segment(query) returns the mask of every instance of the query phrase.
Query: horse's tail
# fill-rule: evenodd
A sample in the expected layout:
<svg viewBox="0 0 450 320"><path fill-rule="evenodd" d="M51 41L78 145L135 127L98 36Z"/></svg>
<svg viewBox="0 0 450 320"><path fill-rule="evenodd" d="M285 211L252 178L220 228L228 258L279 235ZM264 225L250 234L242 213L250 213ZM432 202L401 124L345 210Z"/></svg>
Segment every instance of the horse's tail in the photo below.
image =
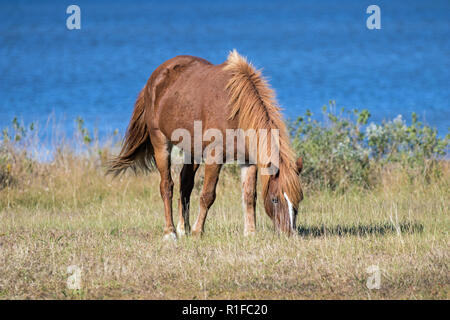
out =
<svg viewBox="0 0 450 320"><path fill-rule="evenodd" d="M149 88L150 80L141 91L135 103L134 110L123 141L122 148L118 156L109 161L106 174L112 174L116 176L123 172L128 168L131 168L135 172L139 169L145 171L150 170L154 163L154 150L150 139L149 130L146 120L146 112L150 112L151 109L152 99Z"/></svg>

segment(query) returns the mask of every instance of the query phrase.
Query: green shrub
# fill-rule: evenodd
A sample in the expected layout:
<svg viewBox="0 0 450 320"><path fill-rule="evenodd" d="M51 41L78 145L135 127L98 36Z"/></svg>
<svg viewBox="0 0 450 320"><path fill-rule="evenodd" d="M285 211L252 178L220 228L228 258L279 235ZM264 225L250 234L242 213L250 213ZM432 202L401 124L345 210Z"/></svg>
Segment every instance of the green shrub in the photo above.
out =
<svg viewBox="0 0 450 320"><path fill-rule="evenodd" d="M368 187L375 185L377 181L377 169L382 168L387 165L396 165L401 167L412 175L419 173L426 179L435 174L439 174L437 162L447 154L450 135L440 139L436 130L418 121L417 115L413 112L411 125L407 125L401 115L390 121L384 121L380 124L368 123L371 114L366 110L359 110L348 111L341 109L339 113L334 112L336 104L331 100L329 107L323 106L323 115L325 120L321 122L313 118L313 114L308 110L304 116L291 123L289 127L296 152L303 157L304 163L303 179L308 185L321 188L344 189L353 185Z"/></svg>
<svg viewBox="0 0 450 320"><path fill-rule="evenodd" d="M23 125L23 123L19 123L18 119L15 117L12 122L11 128L6 128L2 130L2 134L0 142L0 189L15 183L16 179L14 176L14 169L18 167L18 163L22 169L31 169L32 161L27 152L31 144L31 138L34 134L35 126L33 122L28 128Z"/></svg>

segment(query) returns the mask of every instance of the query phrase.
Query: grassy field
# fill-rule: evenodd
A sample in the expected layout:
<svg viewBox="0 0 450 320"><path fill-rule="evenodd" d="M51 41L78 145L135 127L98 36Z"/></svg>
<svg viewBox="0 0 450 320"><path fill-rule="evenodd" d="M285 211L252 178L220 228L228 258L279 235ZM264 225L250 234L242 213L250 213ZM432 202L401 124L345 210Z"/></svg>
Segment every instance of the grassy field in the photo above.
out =
<svg viewBox="0 0 450 320"><path fill-rule="evenodd" d="M427 183L411 179L396 169L381 171L378 187L366 190L357 188L341 192L305 188L305 200L301 203L298 220L299 235L291 238L275 234L259 200L257 216L258 231L256 236L248 238L243 237L243 217L238 176L227 169L222 173L218 188L218 197L209 214L206 224L206 232L202 239L184 238L175 243L162 241L163 207L159 194L159 176L156 172L145 176L126 175L114 180L104 176L100 162L74 156L69 153L48 164L33 164L21 163L5 168L14 179L0 188L0 299L108 299L112 298L163 299L241 299L245 298L268 299L386 299L448 299L450 290L449 252L450 202L450 168L447 162L442 162L442 175ZM68 267L73 265L80 269L81 288L77 290L67 288ZM372 274L366 271L371 266L377 266L382 274L379 289L368 289L366 282ZM200 171L192 198L191 223L195 219L202 180ZM178 218L178 188L176 188L174 206L176 222ZM177 167L172 174L177 177Z"/></svg>

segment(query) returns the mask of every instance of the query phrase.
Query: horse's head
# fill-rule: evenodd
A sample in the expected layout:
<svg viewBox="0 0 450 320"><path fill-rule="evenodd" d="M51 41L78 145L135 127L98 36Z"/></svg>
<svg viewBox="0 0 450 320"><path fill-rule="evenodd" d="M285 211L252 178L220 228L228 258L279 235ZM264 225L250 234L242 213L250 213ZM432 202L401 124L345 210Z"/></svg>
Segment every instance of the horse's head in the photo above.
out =
<svg viewBox="0 0 450 320"><path fill-rule="evenodd" d="M267 191L264 198L264 205L267 213L274 223L276 231L286 232L289 235L296 233L296 220L298 203L302 200L303 196L301 186L294 183L297 187L295 189L297 194L291 194L291 199L289 198L288 193L283 189L288 186L282 184L286 184L280 176L280 170L276 174L269 176L268 180ZM298 158L296 162L296 175L291 179L297 179L302 169L302 158Z"/></svg>

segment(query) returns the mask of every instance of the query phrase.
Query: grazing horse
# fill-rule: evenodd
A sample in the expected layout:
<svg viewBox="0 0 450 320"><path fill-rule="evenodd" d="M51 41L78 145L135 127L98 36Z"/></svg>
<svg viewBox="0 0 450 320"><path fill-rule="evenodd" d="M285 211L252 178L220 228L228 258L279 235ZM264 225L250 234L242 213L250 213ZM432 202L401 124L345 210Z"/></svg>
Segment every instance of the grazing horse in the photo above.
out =
<svg viewBox="0 0 450 320"><path fill-rule="evenodd" d="M296 218L298 206L303 197L299 176L302 166L302 158L296 159L289 143L289 137L273 92L259 70L255 69L246 59L233 50L223 64L215 65L201 58L184 55L173 58L165 62L155 70L138 96L120 154L109 162L108 172L117 175L128 168L148 170L155 164L160 174L160 192L164 204L165 218L164 239L173 239L190 232L189 213L190 196L194 185L194 178L200 162L193 155L195 142L186 144L192 148L183 148L186 156L180 175L179 221L175 230L172 214L173 181L171 175L171 150L173 145L180 142L181 138L174 133L181 128L189 133L192 138L195 134L195 123L200 121L202 135L209 129L214 129L225 136L228 129L257 130L256 135L261 135L259 128L271 133L277 131L278 138L274 139L271 134L263 141L276 143L276 152L271 152L268 156L267 144L258 143L256 155L250 152L248 139L239 147L234 138L231 152L234 158L244 154L245 161L240 164L245 236L254 233L256 228L255 217L257 172L259 168L262 187L262 194L266 212L273 222L276 230L289 234L296 233ZM204 182L200 198L200 210L192 231L193 236L203 234L206 216L216 197L216 187L223 161L208 161L209 154L205 160ZM201 141L201 151L206 150L211 141ZM275 166L271 173L262 174L262 170L271 166ZM264 153L269 161L261 161Z"/></svg>

